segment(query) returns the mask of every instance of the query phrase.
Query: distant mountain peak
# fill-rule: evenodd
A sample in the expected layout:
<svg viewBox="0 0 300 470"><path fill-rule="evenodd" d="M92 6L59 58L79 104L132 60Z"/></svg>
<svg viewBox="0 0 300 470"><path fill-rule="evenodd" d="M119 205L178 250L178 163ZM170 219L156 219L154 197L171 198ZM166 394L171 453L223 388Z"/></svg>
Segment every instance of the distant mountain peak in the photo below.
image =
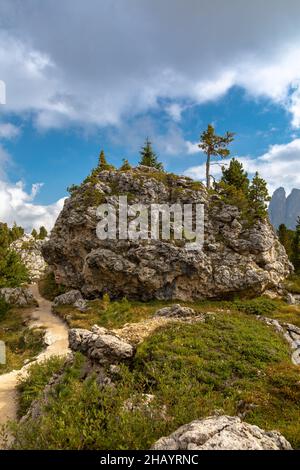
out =
<svg viewBox="0 0 300 470"><path fill-rule="evenodd" d="M282 187L278 187L274 192L271 199L269 206L269 214L270 220L273 225L277 230L280 224L284 224L290 229L295 229L295 227L298 216L300 216L300 189L294 188L292 190L288 196L286 196L286 190Z"/></svg>

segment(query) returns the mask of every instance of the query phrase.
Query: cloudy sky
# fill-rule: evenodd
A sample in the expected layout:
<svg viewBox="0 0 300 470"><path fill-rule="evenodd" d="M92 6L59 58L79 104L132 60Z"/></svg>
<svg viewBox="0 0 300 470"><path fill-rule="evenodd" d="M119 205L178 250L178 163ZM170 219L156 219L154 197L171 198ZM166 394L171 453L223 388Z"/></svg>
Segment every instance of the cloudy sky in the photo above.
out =
<svg viewBox="0 0 300 470"><path fill-rule="evenodd" d="M6 83L6 105L0 104L0 219L11 223L15 220L29 229L42 223L50 227L62 206L67 186L81 181L96 163L99 150L103 147L111 163L119 165L125 156L134 164L138 162L138 151L146 136L150 137L167 170L187 174L200 180L204 177L204 158L196 146L200 134L208 123L213 123L220 134L227 130L236 132L235 141L231 147L232 154L240 158L251 175L256 169L268 180L270 191L281 185L288 191L300 184L300 0L180 0L60 0L0 0L0 79Z"/></svg>

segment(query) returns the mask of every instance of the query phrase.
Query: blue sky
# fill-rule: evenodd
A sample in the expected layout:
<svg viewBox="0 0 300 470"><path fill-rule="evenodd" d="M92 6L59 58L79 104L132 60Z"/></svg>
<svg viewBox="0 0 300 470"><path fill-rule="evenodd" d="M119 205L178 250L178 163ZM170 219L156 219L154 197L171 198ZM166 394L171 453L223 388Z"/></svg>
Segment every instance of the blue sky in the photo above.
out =
<svg viewBox="0 0 300 470"><path fill-rule="evenodd" d="M67 185L80 182L96 163L100 149L104 149L109 161L118 166L124 157L134 164L138 162L138 152L146 136L152 140L154 147L167 170L188 175L198 179L204 179L204 157L196 147L199 136L208 123L214 123L218 134L228 130L236 133L231 154L239 157L250 175L257 169L267 179L271 193L277 186L284 186L289 191L294 187L300 187L300 3L294 0L276 0L244 2L213 0L167 0L163 2L156 0L111 0L95 1L64 0L60 3L47 0L37 6L36 0L0 0L0 78L6 82L6 105L0 105L0 219L11 223L15 220L28 230L43 223L50 228L63 204ZM220 168L215 167L216 177Z"/></svg>

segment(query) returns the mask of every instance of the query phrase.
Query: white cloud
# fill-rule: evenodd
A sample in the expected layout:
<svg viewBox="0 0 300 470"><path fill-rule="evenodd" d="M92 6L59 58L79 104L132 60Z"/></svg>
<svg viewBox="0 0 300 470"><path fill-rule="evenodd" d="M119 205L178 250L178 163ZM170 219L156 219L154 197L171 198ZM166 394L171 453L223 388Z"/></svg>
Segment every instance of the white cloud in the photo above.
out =
<svg viewBox="0 0 300 470"><path fill-rule="evenodd" d="M5 80L7 88L7 110L19 113L32 112L37 126L43 128L60 127L74 124L103 126L120 124L126 118L160 106L160 99L166 99L171 103L166 110L175 121L179 122L181 114L180 102L201 103L220 98L234 85L242 86L253 97L266 97L280 104L291 113L293 126L300 127L300 61L299 0L274 0L271 9L268 2L253 0L249 2L225 2L221 0L175 0L169 1L149 0L91 0L87 3L71 0L60 2L46 0L37 8L34 1L2 0L0 4L1 29L0 34L0 51L1 79Z"/></svg>
<svg viewBox="0 0 300 470"><path fill-rule="evenodd" d="M175 122L179 122L181 119L181 115L184 108L182 106L177 103L173 103L165 107L165 109L166 111Z"/></svg>
<svg viewBox="0 0 300 470"><path fill-rule="evenodd" d="M64 198L60 199L52 205L43 205L35 204L34 201L36 195L41 185L37 184L33 185L30 193L26 192L23 182L18 182L15 184L0 180L0 220L11 225L15 222L24 227L26 231L31 231L33 227L38 229L42 224L49 230L52 228L57 217L63 206Z"/></svg>
<svg viewBox="0 0 300 470"><path fill-rule="evenodd" d="M300 188L300 139L295 139L287 144L275 145L271 145L266 153L260 156L256 159L246 156L239 157L238 160L242 162L245 170L252 176L257 170L267 182L271 194L278 187L283 186L288 192L295 188ZM188 168L185 172L186 175L199 180L204 180L205 176L205 162L201 165L195 166ZM211 174L216 178L221 177L221 168L218 164L211 167Z"/></svg>
<svg viewBox="0 0 300 470"><path fill-rule="evenodd" d="M20 134L20 128L10 123L0 123L0 138L5 139L12 139L16 137Z"/></svg>
<svg viewBox="0 0 300 470"><path fill-rule="evenodd" d="M189 141L188 141L185 142L188 155L189 154L194 154L200 152L199 145L199 143L193 143Z"/></svg>

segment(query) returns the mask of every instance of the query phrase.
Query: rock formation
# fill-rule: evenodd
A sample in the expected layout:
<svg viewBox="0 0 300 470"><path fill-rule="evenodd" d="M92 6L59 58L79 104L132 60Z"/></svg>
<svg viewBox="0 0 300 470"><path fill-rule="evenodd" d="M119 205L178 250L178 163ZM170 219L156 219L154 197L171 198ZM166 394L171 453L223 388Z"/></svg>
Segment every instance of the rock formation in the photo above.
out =
<svg viewBox="0 0 300 470"><path fill-rule="evenodd" d="M57 281L72 289L79 289L85 297L92 298L107 293L113 298L123 297L143 299L172 299L191 300L209 298L223 298L239 293L251 295L261 294L265 289L275 289L289 273L291 268L284 249L279 242L272 226L268 221L258 221L253 224L243 218L238 208L227 204L216 194L210 195L202 185L188 178L160 172L151 168L138 167L128 171L103 171L72 191L72 196L65 201L64 207L56 222L50 238L42 247L44 257L53 270ZM204 243L203 250L191 251L186 249L185 240L100 240L96 234L96 227L99 220L96 214L97 206L101 203L109 203L117 207L119 195L127 196L129 206L136 203L141 203L148 207L151 203L166 204L203 203L205 212Z"/></svg>
<svg viewBox="0 0 300 470"><path fill-rule="evenodd" d="M87 304L86 300L84 300L80 291L76 290L71 290L67 292L56 297L55 298L53 302L53 308L55 311L55 307L62 305L72 305L76 308L83 312L87 310Z"/></svg>
<svg viewBox="0 0 300 470"><path fill-rule="evenodd" d="M225 416L214 416L206 418L202 420L196 420L179 428L168 437L163 437L156 442L151 449L156 450L292 450L290 443L277 431L266 432L258 427L241 421L239 417Z"/></svg>
<svg viewBox="0 0 300 470"><path fill-rule="evenodd" d="M115 334L104 328L98 327L96 324L91 331L83 329L71 329L69 332L69 346L74 351L79 351L84 354L90 359L102 365L118 363L118 362L125 361L133 357L134 353L134 349L131 344L127 343Z"/></svg>
<svg viewBox="0 0 300 470"><path fill-rule="evenodd" d="M280 224L285 224L287 228L291 229L295 229L297 219L300 215L300 190L294 188L291 192L287 198L284 188L280 187L281 188L276 189L272 196L269 206L269 212L270 220L273 225L277 230Z"/></svg>
<svg viewBox="0 0 300 470"><path fill-rule="evenodd" d="M280 187L275 190L270 201L268 210L271 223L277 230L280 224L285 223L286 215L286 193L284 188Z"/></svg>
<svg viewBox="0 0 300 470"><path fill-rule="evenodd" d="M0 288L0 298L4 299L6 303L13 306L22 307L27 307L36 306L37 302L34 297L32 293L29 289L25 288L17 287L19 288Z"/></svg>
<svg viewBox="0 0 300 470"><path fill-rule="evenodd" d="M13 242L10 246L10 248L19 254L22 260L28 271L29 275L31 281L37 281L44 273L47 265L43 257L41 252L41 248L45 241L46 240L36 240L31 234L26 234L19 239Z"/></svg>

